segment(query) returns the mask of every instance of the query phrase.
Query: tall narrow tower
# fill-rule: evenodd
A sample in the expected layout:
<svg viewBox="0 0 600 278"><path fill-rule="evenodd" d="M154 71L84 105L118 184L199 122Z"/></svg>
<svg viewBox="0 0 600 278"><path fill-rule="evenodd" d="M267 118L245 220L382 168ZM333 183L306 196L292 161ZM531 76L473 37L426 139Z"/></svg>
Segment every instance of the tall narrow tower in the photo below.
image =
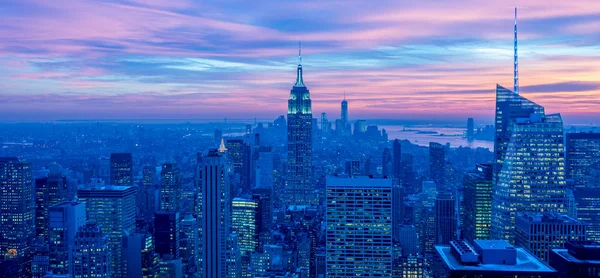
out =
<svg viewBox="0 0 600 278"><path fill-rule="evenodd" d="M312 138L312 116L310 95L309 91L303 82L301 59L301 47L299 47L299 63L297 69L297 77L296 82L292 88L288 102L288 166L285 189L286 201L288 205L307 205L316 203L316 199L313 195L314 188L311 181Z"/></svg>
<svg viewBox="0 0 600 278"><path fill-rule="evenodd" d="M348 121L348 103L346 99L345 92L344 93L344 98L342 102L341 103L341 119L344 124L346 124Z"/></svg>
<svg viewBox="0 0 600 278"><path fill-rule="evenodd" d="M515 10L514 37L514 92L519 95L519 91L518 70L518 51L517 30L517 9L515 6Z"/></svg>

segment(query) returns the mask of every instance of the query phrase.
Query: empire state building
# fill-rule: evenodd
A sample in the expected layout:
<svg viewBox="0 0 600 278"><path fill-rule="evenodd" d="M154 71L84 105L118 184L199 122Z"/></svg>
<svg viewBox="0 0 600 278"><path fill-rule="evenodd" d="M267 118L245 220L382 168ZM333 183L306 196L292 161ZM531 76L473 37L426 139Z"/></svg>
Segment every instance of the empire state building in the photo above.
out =
<svg viewBox="0 0 600 278"><path fill-rule="evenodd" d="M291 90L288 102L288 113L287 117L288 123L288 164L285 188L285 203L288 205L308 205L317 203L312 182L311 168L312 164L312 117L310 93L303 81L301 59L301 53L299 50L299 63L297 69L297 77L296 82Z"/></svg>

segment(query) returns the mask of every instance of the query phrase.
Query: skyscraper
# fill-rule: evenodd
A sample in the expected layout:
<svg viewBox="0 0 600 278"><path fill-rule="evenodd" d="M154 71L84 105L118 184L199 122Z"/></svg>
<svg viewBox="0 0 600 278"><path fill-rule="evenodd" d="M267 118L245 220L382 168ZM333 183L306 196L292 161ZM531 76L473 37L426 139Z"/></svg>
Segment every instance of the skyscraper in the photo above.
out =
<svg viewBox="0 0 600 278"><path fill-rule="evenodd" d="M196 271L196 266L198 255L198 225L196 219L191 214L187 214L181 222L181 231L179 237L180 241L179 248L180 249L179 253L183 263L185 271L188 273Z"/></svg>
<svg viewBox="0 0 600 278"><path fill-rule="evenodd" d="M360 161L358 160L352 160L350 161L346 161L345 164L345 171L348 176L351 176L360 175L361 171L360 166Z"/></svg>
<svg viewBox="0 0 600 278"><path fill-rule="evenodd" d="M157 189L155 183L156 167L144 166L142 173L142 186L137 190L141 190L143 192L138 192L138 202L137 200L138 210L140 211L139 215L147 222L151 222L153 217L154 217L154 213L157 209L156 204L157 203L156 196Z"/></svg>
<svg viewBox="0 0 600 278"><path fill-rule="evenodd" d="M179 258L179 247L180 221L178 212L170 212L162 211L155 213L154 221L155 252L163 257L167 254L173 258Z"/></svg>
<svg viewBox="0 0 600 278"><path fill-rule="evenodd" d="M94 277L99 278L120 277L122 276L111 276L111 268L114 264L111 264L112 251L109 247L109 237L103 233L102 227L94 221L88 221L85 225L79 228L74 239L73 250L73 276L77 278Z"/></svg>
<svg viewBox="0 0 600 278"><path fill-rule="evenodd" d="M110 269L112 277L126 277L126 265L121 251L124 236L135 231L135 213L136 209L135 202L136 188L132 186L105 186L89 187L85 188L81 187L78 190L78 199L86 204L86 212L89 220L95 221L102 229L102 233L108 237L108 246L111 253Z"/></svg>
<svg viewBox="0 0 600 278"><path fill-rule="evenodd" d="M110 183L113 185L124 186L128 186L133 185L133 168L132 153L112 153L110 157Z"/></svg>
<svg viewBox="0 0 600 278"><path fill-rule="evenodd" d="M6 274L12 277L24 277L29 265L28 261L31 255L30 244L35 234L34 209L35 209L34 194L34 184L32 178L32 172L30 164L13 157L0 157L0 263L4 260L8 261L13 260L18 266L14 267L16 272L8 271Z"/></svg>
<svg viewBox="0 0 600 278"><path fill-rule="evenodd" d="M250 200L242 198L234 198L232 205L232 232L238 234L238 243L240 251L242 255L248 255L256 250L258 240L257 227L257 222L258 202L254 200Z"/></svg>
<svg viewBox="0 0 600 278"><path fill-rule="evenodd" d="M48 207L61 202L66 201L68 195L66 178L59 173L51 172L47 177L35 179L35 214L36 236L47 238L48 226Z"/></svg>
<svg viewBox="0 0 600 278"><path fill-rule="evenodd" d="M562 213L566 212L566 189L563 132L563 126L560 114L546 115L543 107L521 96L518 90L516 14L515 8L515 70L514 74L515 84L515 93L497 84L496 92L495 145L494 144L495 159L493 203L492 210L492 238L506 240L514 244L515 213L520 212L555 212Z"/></svg>
<svg viewBox="0 0 600 278"><path fill-rule="evenodd" d="M392 227L393 239L397 241L400 239L400 229L403 223L404 213L404 190L399 184L394 184L392 188L392 203L393 207L392 214Z"/></svg>
<svg viewBox="0 0 600 278"><path fill-rule="evenodd" d="M240 189L246 192L250 190L250 164L251 160L250 151L250 146L242 140L236 139L229 139L226 143L226 147L228 151L228 158L233 165L233 173L239 175L240 181ZM232 192L233 194L238 192Z"/></svg>
<svg viewBox="0 0 600 278"><path fill-rule="evenodd" d="M492 196L493 188L492 190L493 167L491 164L478 164L475 171L466 174L464 180L464 212L462 229L464 238L469 241L478 240L490 240Z"/></svg>
<svg viewBox="0 0 600 278"><path fill-rule="evenodd" d="M348 116L348 103L345 96L345 92L344 94L344 98L342 102L341 103L341 118L340 118L343 124L345 125L347 124L349 119Z"/></svg>
<svg viewBox="0 0 600 278"><path fill-rule="evenodd" d="M326 265L327 277L335 278L361 276L392 277L392 179L378 179L361 176L352 178L329 177L326 182Z"/></svg>
<svg viewBox="0 0 600 278"><path fill-rule="evenodd" d="M351 126L349 122L348 111L348 101L346 100L345 91L344 93L344 98L341 103L341 116L339 121L336 121L336 133L337 131L339 135L345 136L349 136L351 133Z"/></svg>
<svg viewBox="0 0 600 278"><path fill-rule="evenodd" d="M472 118L468 118L467 125L467 131L466 135L468 140L471 141L474 139L474 119Z"/></svg>
<svg viewBox="0 0 600 278"><path fill-rule="evenodd" d="M497 183L494 188L492 214L492 238L506 240L513 244L514 240L515 212L566 212L566 185L564 167L564 153L562 120L559 114L550 115L530 114L529 116L512 118L506 129L511 135L500 162L500 171L497 178ZM513 96L523 99L519 95L513 94Z"/></svg>
<svg viewBox="0 0 600 278"><path fill-rule="evenodd" d="M160 198L160 209L163 211L167 211L178 212L180 208L181 195L180 171L176 164L171 163L167 163L162 165L161 177Z"/></svg>
<svg viewBox="0 0 600 278"><path fill-rule="evenodd" d="M392 173L395 178L399 180L401 180L402 174L402 151L401 142L397 139L396 138L393 142L393 169Z"/></svg>
<svg viewBox="0 0 600 278"><path fill-rule="evenodd" d="M226 154L213 149L199 164L199 197L197 211L200 220L199 231L200 244L199 249L201 253L198 262L199 269L198 273L202 273L202 278L208 278L227 277L227 262L228 257L227 246L227 239L231 229L230 219L230 186L229 177L230 171L227 167Z"/></svg>
<svg viewBox="0 0 600 278"><path fill-rule="evenodd" d="M413 159L414 161L413 155L404 153L406 154L402 154L401 164L402 166L401 183L405 190L406 194L414 194L418 193L419 189L415 185L414 177L413 164Z"/></svg>
<svg viewBox="0 0 600 278"><path fill-rule="evenodd" d="M297 77L296 82L292 88L288 102L288 163L285 190L287 204L300 205L316 204L317 202L312 181L312 115L310 93L303 81L301 59L301 54L299 51L299 63L297 69Z"/></svg>
<svg viewBox="0 0 600 278"><path fill-rule="evenodd" d="M393 168L391 167L393 166L392 161L393 163L392 155L389 148L384 148L384 150L382 154L382 175L385 177L389 177L392 173Z"/></svg>
<svg viewBox="0 0 600 278"><path fill-rule="evenodd" d="M591 177L592 169L600 169L600 133L567 133L566 138L566 172L567 178L573 180L573 184L575 188L588 187L598 187L600 184L592 184Z"/></svg>
<svg viewBox="0 0 600 278"><path fill-rule="evenodd" d="M430 179L435 182L437 191L440 192L444 190L445 186L445 161L446 151L444 146L438 143L434 142L430 142L429 147L430 156L429 154L430 163L429 165L430 175Z"/></svg>
<svg viewBox="0 0 600 278"><path fill-rule="evenodd" d="M64 202L48 207L49 220L48 241L49 246L50 268L54 274L66 274L73 273L72 256L72 248L77 230L86 223L86 217L85 204L80 202Z"/></svg>
<svg viewBox="0 0 600 278"><path fill-rule="evenodd" d="M273 172L274 168L273 161L273 152L270 146L261 146L258 150L258 158L256 162L255 187L260 188L273 188L274 178Z"/></svg>
<svg viewBox="0 0 600 278"><path fill-rule="evenodd" d="M586 239L600 242L600 187L596 188L591 188L587 187L585 188L577 188L574 192L577 214L577 219L586 223L587 224L586 231Z"/></svg>
<svg viewBox="0 0 600 278"><path fill-rule="evenodd" d="M154 251L154 244L152 235L147 233L133 233L133 234L125 236L124 241L123 250L127 268L126 277L133 277L150 278L155 277L154 275L156 271L156 266L158 259Z"/></svg>
<svg viewBox="0 0 600 278"><path fill-rule="evenodd" d="M439 244L446 245L456 238L456 224L455 207L456 205L454 195L447 193L438 193L435 200L435 209L436 213L435 218L435 244Z"/></svg>
<svg viewBox="0 0 600 278"><path fill-rule="evenodd" d="M399 242L402 249L402 256L405 257L411 256L415 256L419 253L419 249L418 234L416 229L414 225L401 225L399 232L400 236L399 237Z"/></svg>

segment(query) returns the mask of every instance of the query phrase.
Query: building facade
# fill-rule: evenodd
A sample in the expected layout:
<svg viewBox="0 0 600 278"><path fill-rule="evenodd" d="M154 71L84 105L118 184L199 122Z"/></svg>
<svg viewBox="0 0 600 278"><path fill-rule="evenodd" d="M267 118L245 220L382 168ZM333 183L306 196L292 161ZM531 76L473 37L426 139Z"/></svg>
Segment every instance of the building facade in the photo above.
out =
<svg viewBox="0 0 600 278"><path fill-rule="evenodd" d="M172 163L166 163L162 165L161 177L160 198L160 210L164 211L179 212L180 208L181 194L180 171L177 165Z"/></svg>
<svg viewBox="0 0 600 278"><path fill-rule="evenodd" d="M16 158L12 157L0 157L0 263L5 266L11 264L15 264L6 273L12 277L25 277L30 265L29 261L32 255L30 245L35 235L35 228L34 213L35 209L34 192L34 183L32 177L31 163L23 162Z"/></svg>
<svg viewBox="0 0 600 278"><path fill-rule="evenodd" d="M258 242L257 225L258 201L241 198L234 198L232 205L232 232L238 235L238 243L240 251L242 255L248 255L256 250Z"/></svg>
<svg viewBox="0 0 600 278"><path fill-rule="evenodd" d="M86 223L86 212L85 203L72 201L74 202L64 202L48 207L49 219L48 240L50 269L56 274L66 274L73 273L72 256L72 247L74 243L74 239L78 229Z"/></svg>
<svg viewBox="0 0 600 278"><path fill-rule="evenodd" d="M135 202L136 194L136 187L130 186L118 186L106 185L108 186L85 187L78 188L78 200L86 203L86 213L89 220L95 221L102 230L102 233L108 237L108 247L111 253L110 267L111 277L126 277L126 266L122 251L124 236L134 232L135 228L135 224L136 206Z"/></svg>
<svg viewBox="0 0 600 278"><path fill-rule="evenodd" d="M111 272L111 268L114 264L111 263L112 252L109 246L109 237L103 233L102 227L94 221L89 221L78 230L74 239L73 252L73 276L76 278L85 278L89 277L100 278L107 278L114 277ZM118 276L122 278L127 276Z"/></svg>
<svg viewBox="0 0 600 278"><path fill-rule="evenodd" d="M551 248L564 248L564 244L568 241L584 241L586 237L586 224L564 214L550 213L538 214L540 213L523 213L517 215L515 227L515 245L520 246L525 248L542 260L548 262L549 253Z"/></svg>
<svg viewBox="0 0 600 278"><path fill-rule="evenodd" d="M462 227L464 238L468 240L486 240L491 238L491 219L492 199L493 187L492 189L493 167L491 164L478 164L475 171L466 174L464 180L463 192L464 200L464 211Z"/></svg>
<svg viewBox="0 0 600 278"><path fill-rule="evenodd" d="M456 238L456 223L457 223L455 206L456 208L456 200L452 194L446 193L438 193L435 200L435 244L448 244Z"/></svg>
<svg viewBox="0 0 600 278"><path fill-rule="evenodd" d="M444 190L445 186L445 161L446 151L445 147L441 144L432 141L429 145L429 167L430 179L435 182L437 191L440 192Z"/></svg>
<svg viewBox="0 0 600 278"><path fill-rule="evenodd" d="M565 213L567 209L567 203L562 119L559 114L545 115L544 108L511 91L498 86L497 90L496 137L495 147L497 159L495 173L496 173L493 197L492 214L492 238L506 240L514 244L514 237L515 217L517 212L552 212Z"/></svg>
<svg viewBox="0 0 600 278"><path fill-rule="evenodd" d="M573 181L573 185L575 188L588 187L599 187L600 184L592 184L591 175L592 169L600 169L600 133L567 133L566 138L566 172L567 178Z"/></svg>
<svg viewBox="0 0 600 278"><path fill-rule="evenodd" d="M132 153L112 153L110 157L110 184L114 185L123 186L129 186L133 185L133 168Z"/></svg>
<svg viewBox="0 0 600 278"><path fill-rule="evenodd" d="M576 188L574 191L574 195L577 213L577 219L587 224L586 231L586 238L589 240L600 242L600 188L591 188L587 187L585 188Z"/></svg>
<svg viewBox="0 0 600 278"><path fill-rule="evenodd" d="M326 182L326 254L326 267L327 277L336 278L358 276L366 276L391 277L393 252L392 239L392 179L378 179L361 176L359 177L349 178L329 177Z"/></svg>
<svg viewBox="0 0 600 278"><path fill-rule="evenodd" d="M227 247L227 240L231 230L231 224L230 183L229 177L231 170L228 166L227 162L226 153L215 150L209 152L208 156L202 158L199 164L199 171L198 175L199 190L197 206L197 213L200 217L199 234L200 241L199 246L200 254L198 264L199 268L199 272L205 278L228 277L227 268L227 259L230 254Z"/></svg>

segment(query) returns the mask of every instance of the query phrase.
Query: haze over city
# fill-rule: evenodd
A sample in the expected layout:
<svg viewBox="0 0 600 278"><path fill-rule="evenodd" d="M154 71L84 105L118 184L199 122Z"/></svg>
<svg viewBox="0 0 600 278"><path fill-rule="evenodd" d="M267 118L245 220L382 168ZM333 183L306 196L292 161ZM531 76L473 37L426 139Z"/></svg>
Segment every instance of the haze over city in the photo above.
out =
<svg viewBox="0 0 600 278"><path fill-rule="evenodd" d="M440 120L464 122L465 117L474 117L492 123L495 83L512 85L512 7L519 5L520 23L519 35L521 90L522 94L545 106L548 112L561 112L567 124L588 124L598 118L600 62L599 16L600 1L419 1L250 1L86 1L64 0L59 4L49 1L11 1L3 1L0 41L0 121L19 121L137 119L271 119L283 113L297 62L297 43L302 40L306 81L311 88L314 112L334 113L345 93L352 109L352 116L368 119Z"/></svg>

